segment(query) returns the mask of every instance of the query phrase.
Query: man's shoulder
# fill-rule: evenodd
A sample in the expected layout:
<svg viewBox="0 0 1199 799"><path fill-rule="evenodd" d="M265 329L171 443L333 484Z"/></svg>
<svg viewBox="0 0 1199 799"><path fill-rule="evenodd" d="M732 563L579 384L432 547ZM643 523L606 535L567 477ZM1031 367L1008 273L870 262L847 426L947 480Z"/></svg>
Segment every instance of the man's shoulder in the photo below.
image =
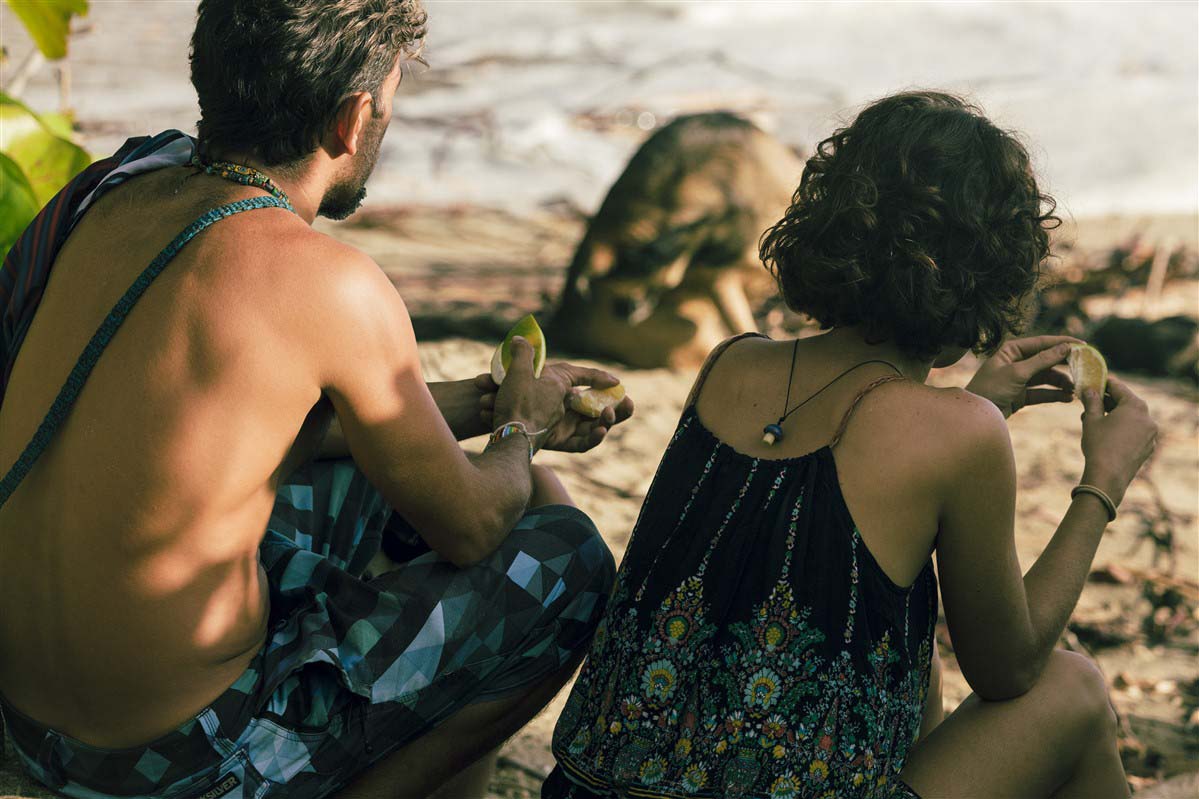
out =
<svg viewBox="0 0 1199 799"><path fill-rule="evenodd" d="M322 299L324 305L335 306L344 303L361 304L384 289L394 292L394 286L373 258L361 250L305 225L279 225L267 232L259 242L261 258L265 261L264 272L271 277L265 283L270 291L298 297Z"/></svg>
<svg viewBox="0 0 1199 799"><path fill-rule="evenodd" d="M352 274L364 269L379 270L378 266L369 255L358 249L312 227L297 219L290 224L275 225L264 231L267 247L261 252L282 267L302 272L317 271L327 275L347 272Z"/></svg>

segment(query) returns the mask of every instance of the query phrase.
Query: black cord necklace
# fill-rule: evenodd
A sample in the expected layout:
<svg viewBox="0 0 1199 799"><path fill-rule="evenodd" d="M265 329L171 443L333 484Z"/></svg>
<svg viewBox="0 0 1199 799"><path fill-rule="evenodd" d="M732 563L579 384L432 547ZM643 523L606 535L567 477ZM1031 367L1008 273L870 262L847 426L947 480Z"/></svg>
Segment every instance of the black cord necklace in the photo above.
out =
<svg viewBox="0 0 1199 799"><path fill-rule="evenodd" d="M864 361L848 368L823 387L793 408L788 409L798 346L798 338L794 343L790 374L783 414L779 417L776 423L768 424L763 428L763 442L769 446L773 445L784 438L784 434L781 426L790 415L809 402L842 377L858 367L872 363L879 363L889 366L902 376L902 371L889 362L876 359Z"/></svg>

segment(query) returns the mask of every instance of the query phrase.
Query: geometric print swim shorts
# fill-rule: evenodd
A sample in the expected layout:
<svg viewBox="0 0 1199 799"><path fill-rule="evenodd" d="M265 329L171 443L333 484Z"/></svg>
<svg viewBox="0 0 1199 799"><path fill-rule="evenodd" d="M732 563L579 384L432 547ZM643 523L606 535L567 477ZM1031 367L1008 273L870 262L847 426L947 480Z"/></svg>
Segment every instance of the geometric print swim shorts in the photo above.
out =
<svg viewBox="0 0 1199 799"><path fill-rule="evenodd" d="M552 505L530 509L495 552L474 566L459 568L426 549L349 459L315 461L297 471L280 490L259 554L269 582L271 608L267 639L243 675L209 706L171 732L143 746L118 750L97 749L41 725L2 702L9 740L23 765L37 781L71 797L202 797L206 799L312 798L326 796L347 784L361 771L432 729L465 706L525 691L564 666L589 640L603 612L614 579L614 559L589 518L574 506ZM363 572L382 545L385 532L413 555L394 570L369 579Z"/></svg>

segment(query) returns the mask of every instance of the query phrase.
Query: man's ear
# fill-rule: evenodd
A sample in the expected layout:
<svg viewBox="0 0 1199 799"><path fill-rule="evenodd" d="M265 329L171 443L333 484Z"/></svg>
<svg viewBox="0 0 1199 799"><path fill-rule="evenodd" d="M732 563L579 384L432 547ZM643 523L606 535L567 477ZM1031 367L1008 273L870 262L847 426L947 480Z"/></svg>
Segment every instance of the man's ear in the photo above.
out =
<svg viewBox="0 0 1199 799"><path fill-rule="evenodd" d="M330 156L334 158L344 155L355 156L373 111L373 98L369 92L358 92L346 98L339 107L326 138L325 146Z"/></svg>

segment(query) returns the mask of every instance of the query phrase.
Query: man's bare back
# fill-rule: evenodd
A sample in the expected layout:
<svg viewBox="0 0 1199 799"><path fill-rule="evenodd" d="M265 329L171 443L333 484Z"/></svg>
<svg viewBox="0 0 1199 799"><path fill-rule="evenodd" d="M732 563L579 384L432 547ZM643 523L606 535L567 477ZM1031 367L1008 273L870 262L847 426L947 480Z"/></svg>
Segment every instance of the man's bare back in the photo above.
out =
<svg viewBox="0 0 1199 799"><path fill-rule="evenodd" d="M115 748L149 740L198 711L232 683L264 642L268 609L266 584L256 555L281 477L313 453L332 414L288 333L296 323L319 327L320 303L288 296L306 282L305 271L336 266L315 261L338 246L283 209L261 209L222 221L185 246L141 300L105 352L57 437L0 515L0 664L5 699L37 720L93 745ZM177 167L140 176L106 194L83 217L56 260L52 279L14 367L0 419L0 465L6 470L29 440L94 330L135 277L187 225L212 207L262 193Z"/></svg>

